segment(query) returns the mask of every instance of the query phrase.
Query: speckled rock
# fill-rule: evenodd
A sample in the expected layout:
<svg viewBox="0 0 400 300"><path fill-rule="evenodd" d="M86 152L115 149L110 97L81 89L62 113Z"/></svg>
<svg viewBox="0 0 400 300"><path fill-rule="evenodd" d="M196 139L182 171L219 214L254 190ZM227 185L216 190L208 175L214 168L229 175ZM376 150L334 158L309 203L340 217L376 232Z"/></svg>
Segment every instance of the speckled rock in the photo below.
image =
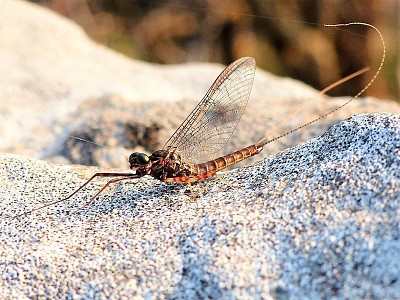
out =
<svg viewBox="0 0 400 300"><path fill-rule="evenodd" d="M21 218L12 218L18 214L67 196L95 173L113 167L125 171L126 157L133 149L150 151L162 145L201 98L224 66L207 64L190 64L179 66L158 66L132 60L94 43L75 24L26 1L3 1L0 11L0 73L5 75L0 82L0 216L0 298L83 298L87 299L132 298L294 298L395 298L400 294L399 191L399 159L400 155L399 114L373 114L357 115L332 127L324 135L293 148L285 148L323 133L332 125L354 113L382 111L400 112L398 104L372 99L359 99L335 114L334 119L324 120L265 148L254 165L222 174L225 179L241 189L233 188L214 178L193 186L198 199L194 202L186 186L178 184L165 184L148 177L133 182L123 181L107 189L94 203L74 214L75 209L83 206L105 182L95 182L69 200ZM278 78L257 69L250 102L234 137L224 152L247 146L265 135L276 136L308 121L339 105L343 100L318 96L316 91L296 81ZM108 146L88 148L70 135ZM67 164L72 162L99 165L103 169ZM267 154L287 149L273 156Z"/></svg>
<svg viewBox="0 0 400 300"><path fill-rule="evenodd" d="M54 165L30 158L7 154L0 155L1 240L0 255L2 297L93 298L197 298L364 298L394 299L400 294L400 232L399 228L400 170L400 114L367 114L354 116L334 126L323 135L297 147L288 149L248 167L224 173L223 178L241 189L228 187L216 178L202 181L194 187L199 196L194 204L185 186L178 184L167 184L145 177L136 182L121 182L105 191L93 204L72 215L72 211L82 206L101 185L97 182L69 200L26 216L12 219L17 214L68 195L99 169L92 167Z"/></svg>

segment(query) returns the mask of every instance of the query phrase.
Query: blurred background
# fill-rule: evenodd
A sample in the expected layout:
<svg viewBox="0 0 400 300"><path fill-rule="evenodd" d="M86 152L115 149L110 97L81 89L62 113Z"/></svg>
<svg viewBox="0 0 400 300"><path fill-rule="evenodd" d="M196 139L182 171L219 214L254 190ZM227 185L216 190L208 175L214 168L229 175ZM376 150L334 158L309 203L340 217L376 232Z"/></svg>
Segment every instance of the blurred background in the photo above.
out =
<svg viewBox="0 0 400 300"><path fill-rule="evenodd" d="M375 25L381 32L385 39L387 49L385 66L381 74L366 94L381 98L388 98L399 101L399 79L400 75L399 48L400 27L399 22L399 0L285 0L236 0L222 1L200 0L70 0L37 0L30 1L49 8L79 24L92 39L135 59L162 64L174 64L194 61L199 62L216 62L227 64L242 56L255 56L258 66L279 76L287 76L298 79L320 90L343 77L366 66L370 66L372 71L336 88L327 94L334 96L354 95L366 85L379 65L382 55L382 45L378 34L370 28L363 26L356 26L337 28L326 28L321 24L329 24L355 22L365 22Z"/></svg>

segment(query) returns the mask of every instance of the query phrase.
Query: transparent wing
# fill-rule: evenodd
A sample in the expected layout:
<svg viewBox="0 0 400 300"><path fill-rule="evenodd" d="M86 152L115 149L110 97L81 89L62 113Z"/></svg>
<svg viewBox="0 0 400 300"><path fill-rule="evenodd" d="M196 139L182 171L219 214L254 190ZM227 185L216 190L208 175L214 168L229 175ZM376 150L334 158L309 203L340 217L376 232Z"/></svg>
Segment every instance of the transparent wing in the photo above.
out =
<svg viewBox="0 0 400 300"><path fill-rule="evenodd" d="M198 163L212 158L226 143L232 135L247 105L255 73L255 59L247 56L234 62L225 68L223 72L219 75L202 100L179 127L167 142L164 148L180 154L185 161L191 163Z"/></svg>

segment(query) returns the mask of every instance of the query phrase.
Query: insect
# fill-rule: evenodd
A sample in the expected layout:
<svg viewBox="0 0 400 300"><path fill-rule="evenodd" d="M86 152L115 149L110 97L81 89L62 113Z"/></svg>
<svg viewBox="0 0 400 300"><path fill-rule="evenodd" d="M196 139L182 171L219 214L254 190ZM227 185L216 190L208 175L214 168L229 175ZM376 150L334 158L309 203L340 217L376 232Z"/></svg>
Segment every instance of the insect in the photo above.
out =
<svg viewBox="0 0 400 300"><path fill-rule="evenodd" d="M225 68L211 86L205 96L169 139L163 149L155 151L149 156L143 153L134 152L129 157L129 163L132 173L120 173L112 172L95 174L80 187L67 197L50 203L17 216L22 216L69 199L75 195L93 180L98 177L106 177L111 178L83 207L90 205L100 193L106 189L110 184L125 180L139 178L149 175L163 182L178 182L190 184L194 182L214 176L220 171L245 159L260 153L265 145L286 136L319 120L333 113L349 103L366 90L378 74L383 64L384 54L381 65L370 83L357 95L338 107L307 123L273 139L264 138L254 144L232 153L213 159L213 155L219 151L231 137L247 105L253 82L256 68L255 59L251 57L245 57L237 60ZM335 85L354 77L366 70L362 70L343 79ZM208 156L209 160L202 163L197 163ZM377 29L372 25L363 24Z"/></svg>

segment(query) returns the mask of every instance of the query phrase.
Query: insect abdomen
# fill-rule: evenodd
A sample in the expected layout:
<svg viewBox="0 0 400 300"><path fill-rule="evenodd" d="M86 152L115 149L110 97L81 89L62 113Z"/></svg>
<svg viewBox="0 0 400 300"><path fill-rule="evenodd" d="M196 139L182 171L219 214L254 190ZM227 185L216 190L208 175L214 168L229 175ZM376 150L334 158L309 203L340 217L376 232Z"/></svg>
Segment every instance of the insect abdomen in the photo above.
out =
<svg viewBox="0 0 400 300"><path fill-rule="evenodd" d="M254 145L252 145L232 153L215 159L204 163L191 165L190 170L191 170L191 174L183 176L178 176L164 179L163 182L184 182L188 183L197 181L214 176L217 172L237 163L247 158L258 154L261 150L261 148Z"/></svg>
<svg viewBox="0 0 400 300"><path fill-rule="evenodd" d="M195 164L193 167L193 173L196 175L202 175L210 173L214 174L217 172L237 163L247 158L258 154L261 150L260 148L254 145L252 145L232 153L201 164Z"/></svg>

